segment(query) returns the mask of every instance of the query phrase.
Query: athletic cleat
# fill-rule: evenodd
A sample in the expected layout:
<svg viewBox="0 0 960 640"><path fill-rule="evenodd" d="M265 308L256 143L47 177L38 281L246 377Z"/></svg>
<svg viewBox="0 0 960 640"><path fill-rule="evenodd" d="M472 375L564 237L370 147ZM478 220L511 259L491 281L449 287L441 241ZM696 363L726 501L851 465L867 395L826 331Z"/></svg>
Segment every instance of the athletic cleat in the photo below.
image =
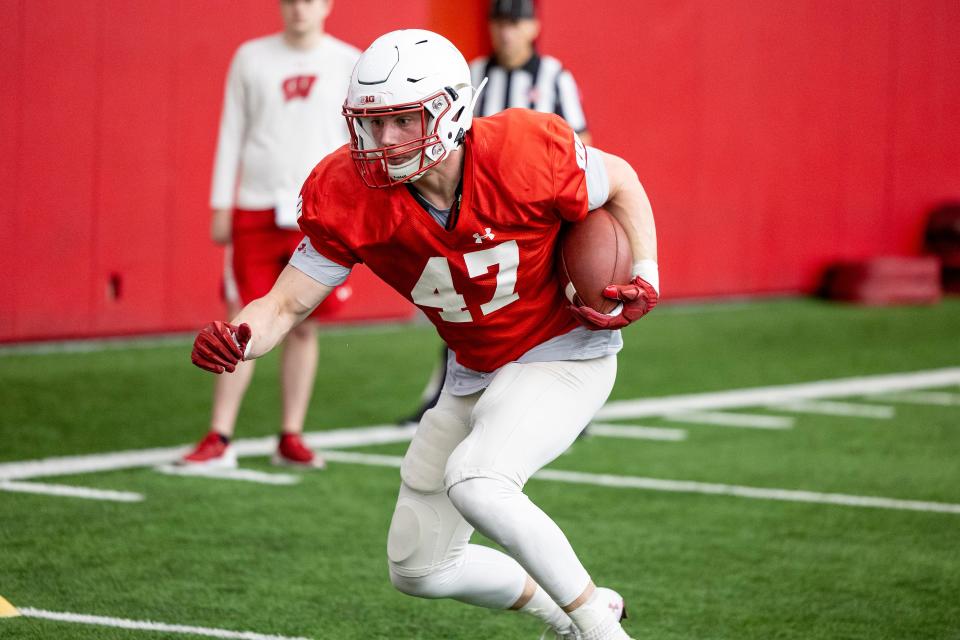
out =
<svg viewBox="0 0 960 640"><path fill-rule="evenodd" d="M277 449L271 459L272 464L279 466L288 466L319 469L325 468L326 464L324 459L316 454L304 444L302 437L298 434L281 434Z"/></svg>
<svg viewBox="0 0 960 640"><path fill-rule="evenodd" d="M598 587L596 591L601 603L610 611L611 619L616 622L618 627L621 621L627 618L627 614L625 604L622 596L614 590L602 587ZM569 630L565 632L560 632L549 626L541 635L539 640L582 640L584 636L572 625ZM628 638L625 633L621 631L622 635L616 637L623 638Z"/></svg>
<svg viewBox="0 0 960 640"><path fill-rule="evenodd" d="M203 438L193 451L179 460L178 465L231 469L237 467L237 459L235 453L229 443L224 441L218 433L211 431Z"/></svg>

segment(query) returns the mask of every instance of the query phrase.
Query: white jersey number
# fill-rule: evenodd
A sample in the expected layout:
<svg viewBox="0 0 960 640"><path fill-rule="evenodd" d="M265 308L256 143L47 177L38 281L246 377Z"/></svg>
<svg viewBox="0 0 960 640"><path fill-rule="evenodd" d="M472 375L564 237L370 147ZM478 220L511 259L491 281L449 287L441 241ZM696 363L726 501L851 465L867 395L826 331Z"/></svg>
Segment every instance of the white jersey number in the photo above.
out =
<svg viewBox="0 0 960 640"><path fill-rule="evenodd" d="M519 249L516 241L509 241L488 249L467 253L463 256L469 277L474 278L487 274L490 268L499 265L499 270L496 277L496 287L492 299L480 305L481 313L486 315L498 310L519 299L519 294L516 293L517 271L519 264ZM432 257L428 261L417 283L411 292L411 298L417 305L441 309L440 317L449 322L468 322L472 320L464 298L455 288L447 259L443 257Z"/></svg>

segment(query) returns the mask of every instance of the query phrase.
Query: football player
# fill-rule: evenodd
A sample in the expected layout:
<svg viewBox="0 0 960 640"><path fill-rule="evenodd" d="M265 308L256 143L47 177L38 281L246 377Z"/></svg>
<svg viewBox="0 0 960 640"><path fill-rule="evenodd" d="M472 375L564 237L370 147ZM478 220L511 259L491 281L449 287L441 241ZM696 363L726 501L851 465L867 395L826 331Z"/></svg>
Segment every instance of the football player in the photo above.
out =
<svg viewBox="0 0 960 640"><path fill-rule="evenodd" d="M598 640L629 638L620 624L624 604L616 591L596 587L560 528L522 492L528 478L563 452L606 400L614 382L622 328L655 308L659 291L654 220L648 200L635 173L624 160L583 145L559 116L515 109L487 118L472 118L476 95L464 57L447 39L426 30L402 30L381 36L363 53L354 70L343 109L352 141L320 162L302 187L300 225L306 237L268 295L249 304L231 323L211 322L196 337L192 358L196 365L218 373L268 352L348 275L354 264L362 263L426 313L452 352L443 391L437 405L424 415L401 465L401 486L386 545L391 581L402 592L424 598L450 598L482 607L521 610L547 623L544 636ZM561 223L580 220L602 204L625 227L636 262L632 281L609 286L604 294L623 303L611 316L568 304L554 276L554 252ZM498 543L506 552L468 543L474 529Z"/></svg>

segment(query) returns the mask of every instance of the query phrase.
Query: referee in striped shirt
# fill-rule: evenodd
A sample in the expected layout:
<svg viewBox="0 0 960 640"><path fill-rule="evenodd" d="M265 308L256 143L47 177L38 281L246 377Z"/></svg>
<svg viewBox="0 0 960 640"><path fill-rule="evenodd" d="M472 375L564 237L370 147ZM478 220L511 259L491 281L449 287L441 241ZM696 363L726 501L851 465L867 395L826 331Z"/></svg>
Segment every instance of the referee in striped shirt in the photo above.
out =
<svg viewBox="0 0 960 640"><path fill-rule="evenodd" d="M511 107L529 108L538 111L559 114L578 133L585 144L591 144L577 86L571 73L555 57L538 54L534 45L540 31L540 23L536 16L534 0L492 0L489 15L489 27L494 53L488 58L477 58L470 65L473 84L477 87L484 77L488 78L488 83L476 106L476 116L489 116Z"/></svg>

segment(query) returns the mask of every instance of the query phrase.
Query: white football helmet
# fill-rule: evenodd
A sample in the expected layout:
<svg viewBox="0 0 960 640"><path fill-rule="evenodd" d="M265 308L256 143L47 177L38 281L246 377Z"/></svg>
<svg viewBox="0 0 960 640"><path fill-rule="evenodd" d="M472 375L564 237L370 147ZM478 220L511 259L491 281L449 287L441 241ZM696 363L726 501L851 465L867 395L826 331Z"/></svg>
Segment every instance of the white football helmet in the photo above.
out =
<svg viewBox="0 0 960 640"><path fill-rule="evenodd" d="M376 39L362 54L353 70L343 112L346 117L351 138L351 155L365 184L371 187L385 187L416 180L463 143L465 133L471 128L475 98L480 93L472 88L469 67L460 51L444 37L430 31L411 29L390 32ZM420 121L420 135L413 140L390 146L379 146L371 133L371 118L409 114ZM398 160L412 154L411 158Z"/></svg>

